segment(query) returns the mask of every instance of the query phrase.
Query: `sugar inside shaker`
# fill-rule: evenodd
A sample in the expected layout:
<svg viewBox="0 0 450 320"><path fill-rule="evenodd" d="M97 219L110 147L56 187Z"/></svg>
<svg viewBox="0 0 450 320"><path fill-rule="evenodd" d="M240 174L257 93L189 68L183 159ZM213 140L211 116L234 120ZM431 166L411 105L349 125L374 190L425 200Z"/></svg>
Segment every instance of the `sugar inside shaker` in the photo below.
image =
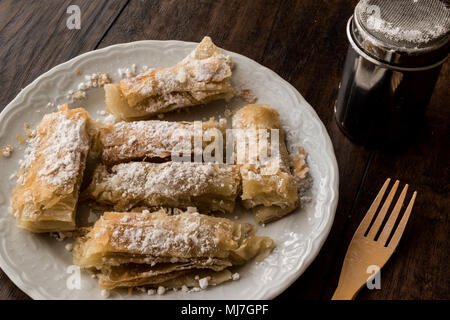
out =
<svg viewBox="0 0 450 320"><path fill-rule="evenodd" d="M450 7L448 1L432 0L362 0L357 5L347 24L347 35L350 43L347 54L335 107L335 117L340 128L352 141L369 146L375 146L397 144L412 138L419 129L425 117L425 108L429 101L442 66L449 55L450 47Z"/></svg>

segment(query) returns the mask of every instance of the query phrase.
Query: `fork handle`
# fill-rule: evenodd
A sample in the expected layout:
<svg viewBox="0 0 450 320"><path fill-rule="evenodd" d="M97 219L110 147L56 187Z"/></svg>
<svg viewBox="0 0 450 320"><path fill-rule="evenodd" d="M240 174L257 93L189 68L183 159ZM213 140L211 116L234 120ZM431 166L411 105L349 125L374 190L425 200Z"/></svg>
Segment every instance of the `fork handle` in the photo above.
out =
<svg viewBox="0 0 450 320"><path fill-rule="evenodd" d="M357 294L359 292L360 288L355 288L351 286L338 284L338 286L333 296L332 295L332 300L353 300Z"/></svg>

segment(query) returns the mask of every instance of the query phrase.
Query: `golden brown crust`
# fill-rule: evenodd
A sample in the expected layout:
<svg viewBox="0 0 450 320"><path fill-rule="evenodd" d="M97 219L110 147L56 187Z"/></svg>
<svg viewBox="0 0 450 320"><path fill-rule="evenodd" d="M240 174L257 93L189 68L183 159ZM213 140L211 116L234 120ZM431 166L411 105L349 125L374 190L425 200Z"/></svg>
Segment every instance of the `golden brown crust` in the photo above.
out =
<svg viewBox="0 0 450 320"><path fill-rule="evenodd" d="M278 112L267 105L258 105L252 104L239 109L233 117L233 129L240 129L253 131L277 129L279 133L278 149L279 155L268 159L261 158L261 149L256 150L256 159L252 158L246 159L247 162L239 164L242 181L242 193L241 197L244 207L253 209L255 221L259 223L265 223L276 220L296 209L299 205L298 188L295 180L290 171L289 164L289 157L285 142L284 143L285 135L280 122ZM255 145L248 145L250 152Z"/></svg>
<svg viewBox="0 0 450 320"><path fill-rule="evenodd" d="M193 155L194 151L194 144L190 142L197 136L201 139L203 148L215 141L215 136L225 136L226 125L226 121L216 121L212 118L208 121L195 123L191 122L173 122L153 120L146 121L120 122L113 125L102 126L99 131L98 139L101 151L102 162L107 165L112 165L125 162L134 161L138 161L161 162L170 160L172 155L184 148L183 143L188 141L190 151ZM218 147L223 153L223 145ZM212 137L208 140L206 137Z"/></svg>
<svg viewBox="0 0 450 320"><path fill-rule="evenodd" d="M148 212L106 212L87 235L76 239L73 252L74 263L82 268L95 268L101 286L106 288L162 285L172 287L193 286L199 282L193 275L211 276L224 281L229 280L231 273L223 271L228 267L242 264L257 256L264 257L268 255L273 247L273 241L269 238L256 236L252 224L235 222L227 219L185 212L175 215L167 215L163 209L152 213Z"/></svg>
<svg viewBox="0 0 450 320"><path fill-rule="evenodd" d="M181 108L206 103L213 100L222 99L230 99L233 95L233 89L230 83L232 62L230 57L226 56L214 45L209 37L205 37L195 50L175 66L168 68L160 68L152 69L140 75L122 80L119 84L105 86L107 111L124 120L133 120L142 119Z"/></svg>
<svg viewBox="0 0 450 320"><path fill-rule="evenodd" d="M233 128L242 129L250 129L254 128L259 129L282 129L280 121L278 112L270 107L269 105L257 104L250 104L241 108L237 111L233 117Z"/></svg>
<svg viewBox="0 0 450 320"><path fill-rule="evenodd" d="M38 127L35 136L31 139L28 154L22 162L22 167L18 174L18 183L11 196L12 213L16 218L18 226L34 232L48 232L72 230L75 228L75 211L77 203L79 190L85 166L87 154L89 150L89 138L87 130L88 113L82 108L70 110L65 106L58 112L46 115Z"/></svg>
<svg viewBox="0 0 450 320"><path fill-rule="evenodd" d="M232 212L234 208L236 198L240 190L240 180L238 169L232 165L207 163L181 162L151 163L141 162L130 162L116 165L109 169L102 165L97 168L92 181L86 192L86 196L102 208L112 208L117 211L128 210L132 208L141 206L148 207L179 207L183 208L196 207L203 213L215 211Z"/></svg>

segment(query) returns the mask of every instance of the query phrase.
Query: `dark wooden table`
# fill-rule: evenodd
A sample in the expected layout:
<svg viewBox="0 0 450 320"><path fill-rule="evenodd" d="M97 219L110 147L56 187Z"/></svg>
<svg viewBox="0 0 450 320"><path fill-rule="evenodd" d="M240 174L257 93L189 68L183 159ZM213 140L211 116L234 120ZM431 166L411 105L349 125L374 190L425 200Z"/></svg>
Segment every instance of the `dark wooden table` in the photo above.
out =
<svg viewBox="0 0 450 320"><path fill-rule="evenodd" d="M149 1L139 0L49 0L45 1L15 0L0 0L0 107L4 108L23 88L45 71L82 53L114 44L146 39L199 41L205 35L211 36L217 45L249 57L273 70L296 87L316 111L327 128L333 142L340 172L340 196L335 221L330 234L319 255L307 270L293 285L280 295L279 299L329 299L335 289L346 249L355 230L386 177L399 179L419 192L412 216L397 251L381 272L381 290L363 289L357 299L449 299L450 277L449 239L450 123L449 88L450 70L448 62L443 68L427 112L426 125L417 141L406 150L395 152L371 151L350 142L337 128L332 112L347 46L345 26L357 0L246 1L242 0ZM27 295L20 290L0 270L0 299L28 299ZM73 3L81 8L81 30L70 30L66 27L67 9Z"/></svg>

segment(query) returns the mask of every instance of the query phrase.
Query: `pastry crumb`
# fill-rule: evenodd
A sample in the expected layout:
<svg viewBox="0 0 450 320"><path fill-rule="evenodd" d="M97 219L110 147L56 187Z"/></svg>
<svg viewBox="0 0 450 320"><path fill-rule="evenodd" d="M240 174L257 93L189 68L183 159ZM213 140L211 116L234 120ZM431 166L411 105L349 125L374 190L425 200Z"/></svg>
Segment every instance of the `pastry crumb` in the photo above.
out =
<svg viewBox="0 0 450 320"><path fill-rule="evenodd" d="M33 138L35 134L35 131L30 129L30 125L26 122L24 124L25 131L27 138Z"/></svg>
<svg viewBox="0 0 450 320"><path fill-rule="evenodd" d="M147 292L148 295L153 295L157 292L153 289L149 289Z"/></svg>
<svg viewBox="0 0 450 320"><path fill-rule="evenodd" d="M298 153L296 154L291 155L291 165L292 169L296 176L302 179L304 179L309 171L309 169L306 164L306 158L307 154L303 147L298 147Z"/></svg>
<svg viewBox="0 0 450 320"><path fill-rule="evenodd" d="M68 105L66 102L65 104L61 104L57 106L57 110L60 111L68 110Z"/></svg>
<svg viewBox="0 0 450 320"><path fill-rule="evenodd" d="M78 100L85 99L86 97L86 92L82 91L78 91L74 93L73 93L71 97L74 100Z"/></svg>
<svg viewBox="0 0 450 320"><path fill-rule="evenodd" d="M82 73L80 69L76 69L75 72L76 75L81 75Z"/></svg>
<svg viewBox="0 0 450 320"><path fill-rule="evenodd" d="M78 84L78 90L82 92L88 89L102 87L106 84L108 84L112 82L111 78L110 77L107 73L103 72L99 72L91 75L86 75L85 77L85 81Z"/></svg>
<svg viewBox="0 0 450 320"><path fill-rule="evenodd" d="M243 89L242 88L238 95L241 99L250 104L256 102L257 98L250 89L246 88Z"/></svg>
<svg viewBox="0 0 450 320"><path fill-rule="evenodd" d="M118 68L117 72L121 78L129 78L135 76L136 74L135 75L136 70L136 66L134 64L131 68ZM134 66L134 69L133 67Z"/></svg>
<svg viewBox="0 0 450 320"><path fill-rule="evenodd" d="M106 84L108 84L112 82L111 78L110 77L107 73L101 72L99 72L98 75L97 81L98 85L102 87Z"/></svg>
<svg viewBox="0 0 450 320"><path fill-rule="evenodd" d="M209 279L208 278L210 277L207 277L199 279L199 285L201 289L206 289L208 287L209 283Z"/></svg>
<svg viewBox="0 0 450 320"><path fill-rule="evenodd" d="M21 134L17 134L16 137L16 138L19 142L20 144L24 145L26 144L26 140Z"/></svg>
<svg viewBox="0 0 450 320"><path fill-rule="evenodd" d="M240 278L240 274L238 273L234 273L232 276L232 280L235 281L239 279Z"/></svg>
<svg viewBox="0 0 450 320"><path fill-rule="evenodd" d="M71 243L69 243L65 245L65 249L70 252L71 251L73 250L73 244Z"/></svg>
<svg viewBox="0 0 450 320"><path fill-rule="evenodd" d="M5 145L0 148L0 153L3 158L9 158L14 150L13 146L9 145Z"/></svg>
<svg viewBox="0 0 450 320"><path fill-rule="evenodd" d="M36 130L26 129L26 136L31 139L32 138L35 136L36 132Z"/></svg>
<svg viewBox="0 0 450 320"><path fill-rule="evenodd" d="M157 294L159 295L163 295L166 291L166 288L162 286L159 286L157 290Z"/></svg>
<svg viewBox="0 0 450 320"><path fill-rule="evenodd" d="M104 288L101 292L102 297L107 298L109 297L110 293L110 291L105 289Z"/></svg>

